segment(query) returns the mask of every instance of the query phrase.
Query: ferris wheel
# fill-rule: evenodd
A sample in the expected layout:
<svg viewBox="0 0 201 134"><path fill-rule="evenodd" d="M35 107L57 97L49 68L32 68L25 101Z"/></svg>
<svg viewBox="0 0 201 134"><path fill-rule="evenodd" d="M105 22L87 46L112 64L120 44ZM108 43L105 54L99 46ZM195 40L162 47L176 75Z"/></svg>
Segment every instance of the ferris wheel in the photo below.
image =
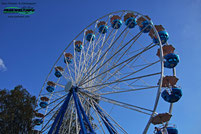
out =
<svg viewBox="0 0 201 134"><path fill-rule="evenodd" d="M124 10L108 14L96 20L79 33L66 47L54 64L44 83L37 100L38 105L35 109L35 115L34 122L35 128L34 133L63 134L117 134L136 134L141 133L145 134L149 132L149 128L155 128L154 134L177 134L178 132L175 126L169 124L172 114L173 103L177 102L182 97L182 91L177 85L178 78L176 76L176 66L179 62L179 56L174 52L175 48L167 42L169 37L168 33L162 25L154 25L149 17L133 11ZM163 103L168 105L167 111L161 111L160 107L164 107Z"/></svg>

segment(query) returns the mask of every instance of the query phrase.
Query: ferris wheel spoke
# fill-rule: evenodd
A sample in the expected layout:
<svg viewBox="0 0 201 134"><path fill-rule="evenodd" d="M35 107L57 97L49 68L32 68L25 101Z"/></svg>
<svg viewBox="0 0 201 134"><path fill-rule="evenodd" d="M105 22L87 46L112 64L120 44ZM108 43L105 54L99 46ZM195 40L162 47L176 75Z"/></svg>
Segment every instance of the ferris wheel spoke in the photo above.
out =
<svg viewBox="0 0 201 134"><path fill-rule="evenodd" d="M97 65L93 66L91 70L93 70L93 68ZM91 73L87 73L87 75L89 74ZM85 78L86 77L82 78L85 79ZM111 48L110 46L109 49ZM126 28L128 28L127 26ZM122 15L121 14L121 16L122 16ZM124 28L124 30L125 30L125 29ZM121 34L122 34L122 33L121 32ZM99 63L99 60L98 61ZM88 71L87 70L87 72L88 72Z"/></svg>
<svg viewBox="0 0 201 134"><path fill-rule="evenodd" d="M139 33L138 32L138 36L129 47L123 54L116 62L117 64L121 58L126 54L126 55L130 56L127 54L126 53L137 40L140 36L142 33L143 32ZM146 48L144 47L143 47L144 50ZM154 43L149 44L152 45ZM138 57L141 56L140 54ZM142 48L140 49L138 51L142 49ZM143 31L143 30L142 29L142 31ZM137 58L136 59L137 61ZM114 61L115 63L115 60ZM135 62L135 61L134 60L134 62ZM127 62L127 64L128 64L128 63ZM114 63L114 65L115 65L115 64Z"/></svg>
<svg viewBox="0 0 201 134"><path fill-rule="evenodd" d="M115 75L113 73L108 79L104 80L104 82L99 81L99 83L104 83L108 81L111 77L111 76ZM105 87L101 87L96 90L93 91L98 91L99 90L109 86L110 85L105 85ZM131 73L133 74L136 73L141 70L143 69L138 70ZM131 85L126 83L127 86L129 86ZM130 75L131 74L127 75L127 77L130 76ZM125 77L121 78L121 79L126 78L126 77ZM140 79L139 77L138 80ZM118 83L117 82L117 84L118 84ZM120 79L119 79L119 80L120 80Z"/></svg>
<svg viewBox="0 0 201 134"><path fill-rule="evenodd" d="M95 91L97 91L103 89L103 88L108 87L112 89L115 89L116 85L118 85L118 83L115 83L117 84L112 87L112 88L108 85L106 85L102 87L96 89ZM114 72L112 75L109 73L111 76L108 78L103 82L98 82L100 83L104 83L108 81L114 74ZM133 87L134 86L125 82L122 82L125 84L129 87ZM135 81L140 80L142 80L140 78ZM133 72L132 73L136 72L134 73L138 73L135 71ZM121 74L119 71L118 73L121 75ZM113 76L116 78L118 77ZM133 81L132 83L134 83ZM116 72L115 73L116 75ZM129 72L129 74L130 74L130 73ZM126 78L126 77L125 76L125 78ZM146 86L147 86L147 85L146 84ZM148 84L148 86L149 86L149 85ZM119 87L119 89L120 89L120 88Z"/></svg>
<svg viewBox="0 0 201 134"><path fill-rule="evenodd" d="M88 73L87 72L83 79L85 79L94 68L105 56L107 53L111 48L118 40L121 36L128 29L126 28L120 33L120 35L114 40L114 38L115 36L113 38L109 47L108 48L105 52L101 57L95 64L94 66L92 66L92 68L91 67L89 71L87 71ZM116 30L116 34L118 30ZM114 40L114 41L113 40ZM105 42L106 43L106 42ZM82 82L82 81L81 81Z"/></svg>
<svg viewBox="0 0 201 134"><path fill-rule="evenodd" d="M60 87L65 88L65 86L61 84L57 83L55 83L56 85Z"/></svg>
<svg viewBox="0 0 201 134"><path fill-rule="evenodd" d="M133 56L134 57L130 59L130 57L128 63L126 59L126 63L127 62L124 66L119 69L116 70L114 74L116 74L118 72L127 65L131 62L132 62L133 59L134 61L135 63L139 57L143 52L142 52L140 53L139 53ZM151 46L152 44L151 42L151 44L147 46L144 50ZM123 64L121 63L117 64L119 65ZM119 67L115 65L115 69L117 67ZM111 70L106 70L109 71ZM107 71L103 72L104 73ZM134 59L135 59L136 60L134 60ZM123 60L123 62L124 62L124 61ZM113 69L113 68L112 67L112 69Z"/></svg>
<svg viewBox="0 0 201 134"><path fill-rule="evenodd" d="M152 63L151 63L148 65L142 68L131 73L121 78L122 79L126 78L132 75L145 69L155 64L160 62L160 60L154 62Z"/></svg>
<svg viewBox="0 0 201 134"><path fill-rule="evenodd" d="M81 84L81 82L88 74L89 73L92 71L88 72L88 69L89 71L92 67L94 69L101 60L104 61L107 54L107 53L108 52L104 52L104 55L101 56L102 52L101 54L102 50L101 49L100 50L97 56L98 56L97 60L96 61L95 66L92 66L92 63L95 61L91 62L90 66L86 67L88 68L86 72L85 73L84 77L83 78L80 82ZM119 30L116 30L114 35L112 39L110 44L109 45L108 43L109 47L111 47L112 43L115 38L118 31ZM106 43L107 45L107 39L105 42L104 41L102 45L105 46ZM109 49L105 50L107 51Z"/></svg>
<svg viewBox="0 0 201 134"><path fill-rule="evenodd" d="M101 53L98 55L98 59L97 60L99 60L100 56ZM106 55L103 60L105 59ZM92 55L94 55L92 54ZM101 51L102 52L102 51ZM92 59L93 60L93 59ZM95 67L96 68L96 67Z"/></svg>
<svg viewBox="0 0 201 134"><path fill-rule="evenodd" d="M83 81L91 76L92 75L96 72L102 67L116 55L120 52L129 44L134 40L137 40L135 39L139 38L140 33L137 34L137 35L130 40L123 46L118 50L109 58L102 64L97 68L99 69L97 69L92 73L86 77L85 78L84 80L83 78ZM89 74L96 65L96 63L88 73ZM111 46L115 44L117 40L115 40L112 44ZM109 47L110 48L106 50L110 51L108 50L112 47ZM102 54L104 55L107 53ZM119 39L118 36L117 39ZM120 35L119 38L121 35L120 33Z"/></svg>
<svg viewBox="0 0 201 134"><path fill-rule="evenodd" d="M135 36L121 48L125 48L123 47L127 46L127 44L131 43L131 45L127 48L116 62L117 63L121 60L124 55L130 50L133 45L138 39L141 35L143 33L141 32L140 32ZM123 49L119 49L121 50L118 50L119 52ZM132 43L130 42L133 41ZM128 33L129 33L129 32L128 31Z"/></svg>
<svg viewBox="0 0 201 134"><path fill-rule="evenodd" d="M96 45L97 47L99 42L97 42L95 46L94 45L91 52L89 53L91 53L89 56L89 54L85 56L84 60L85 59L83 62L81 69L80 74L78 78L79 79L80 79L87 67L90 62L90 61L94 60L94 56L95 54L94 49L95 51ZM103 38L104 39L101 39L102 40L104 41L106 36L106 33ZM101 36L100 35L98 40L101 40L100 39ZM78 80L77 81L78 83Z"/></svg>
<svg viewBox="0 0 201 134"><path fill-rule="evenodd" d="M128 31L125 35L122 41L118 47L117 46L116 51L114 55L107 60L104 64L112 59L116 54L117 53L118 53L126 46L133 40L135 40L133 42L129 47L121 56L117 61L113 60L113 63L118 63L119 61L126 53L132 46L137 40L140 36L144 30L145 28L142 30L128 42L120 49L118 51L119 46L120 47L124 40L127 34L130 33L128 29ZM95 73L96 72L98 71L98 73L100 69L103 65L103 63L101 63L99 69L95 69ZM86 79L90 77L89 75L87 78L84 79ZM152 42L151 44L153 44Z"/></svg>
<svg viewBox="0 0 201 134"><path fill-rule="evenodd" d="M74 82L74 80L71 73L72 73L72 71L70 71L70 67L69 67L69 64L67 63L67 61L66 61L66 67L69 73L69 75L72 82ZM67 76L67 72L65 72L65 70L64 71ZM66 76L65 78L67 78ZM65 53L64 53L65 54ZM66 59L65 60L66 60Z"/></svg>
<svg viewBox="0 0 201 134"><path fill-rule="evenodd" d="M147 63L138 65L133 66L129 66L133 68L140 67L147 65L151 64L150 63Z"/></svg>
<svg viewBox="0 0 201 134"><path fill-rule="evenodd" d="M145 47L143 47L133 51L126 53L126 55L130 55L140 51L141 50L143 50L147 48L147 46Z"/></svg>
<svg viewBox="0 0 201 134"><path fill-rule="evenodd" d="M93 64L94 60L90 63L92 64L88 67L88 69L86 72L91 72L89 71L88 70L93 70L94 65L91 69L91 65ZM114 38L115 38L118 31L118 28L115 32L115 36L114 34L113 38L111 42L113 42ZM112 29L111 33L109 35L106 40L103 44L104 45L108 40L110 35L114 29ZM95 64L98 64L96 63L100 62L100 60L106 55L104 55L98 60L97 61ZM85 78L88 74L89 73L85 73L85 74L82 79L86 79ZM109 47L110 48L105 51L108 51L114 44L114 43L110 45ZM124 33L124 31L128 28L126 27L123 31L123 33L122 31L120 35ZM119 38L121 37L119 35L115 41L115 43L118 39ZM122 13L121 16L122 17L124 13ZM99 49L100 50L103 48ZM105 54L108 52L104 53ZM116 25L117 25L117 24L116 23ZM99 52L98 51L98 53L99 53ZM82 80L81 79L81 81L82 81Z"/></svg>
<svg viewBox="0 0 201 134"><path fill-rule="evenodd" d="M118 64L107 70L103 72L97 76L91 79L88 79L90 80L83 82L85 83L80 84L80 86L81 86L90 81L103 74L106 73L111 70L123 64L124 63L125 63L129 62L133 60L139 55L147 51L148 50L149 50L155 46L157 46L155 45L157 44L153 45L149 47L148 47L139 53L125 60Z"/></svg>
<svg viewBox="0 0 201 134"><path fill-rule="evenodd" d="M150 89L156 88L159 86L148 86L150 87L138 88L130 89L119 91L113 91L101 93L98 94L100 95L106 95L118 93L123 93L137 91L141 90Z"/></svg>
<svg viewBox="0 0 201 134"><path fill-rule="evenodd" d="M122 44L125 39L125 38L127 35L129 31L129 29L125 34L122 40L116 49L117 50L113 53L116 53L117 52L119 48ZM101 68L97 69L98 66L96 66L94 70L96 70L96 73L92 73L91 77L94 78L95 76L95 75L99 74L99 72ZM111 61L112 57L109 61L106 61L109 66L109 64L113 64L117 61L113 60L113 62L114 63L109 63L112 62L112 59ZM104 63L103 63L105 59L103 60L102 61L100 64L101 67ZM107 68L109 67L105 67L104 72ZM102 79L107 76L106 74L105 77L104 75ZM113 52L113 50L111 53L112 56ZM87 77L90 78L90 76ZM109 55L108 53L107 55ZM87 78L86 77L86 79L87 79Z"/></svg>
<svg viewBox="0 0 201 134"><path fill-rule="evenodd" d="M139 110L135 108L130 107L125 105L119 104L113 101L110 101L102 99L104 101L118 106L128 109L141 113L148 115L151 115L151 113L149 113Z"/></svg>
<svg viewBox="0 0 201 134"><path fill-rule="evenodd" d="M86 63L86 59L85 61L86 57L92 58L91 57L93 56L90 54L89 55L90 51L89 49L92 47L93 47L94 42L96 41L93 42L92 43L90 42L89 44L86 52L84 56L84 60L82 64L85 65ZM88 56L90 55L90 57ZM101 35L100 34L100 36L101 36ZM88 61L89 61L89 60L88 59ZM91 44L92 44L92 45L91 45Z"/></svg>
<svg viewBox="0 0 201 134"><path fill-rule="evenodd" d="M122 79L126 78L132 75L145 69L159 62L161 60L154 62L140 69L130 73L127 75L121 78ZM101 83L105 83L106 82L113 76L118 72L116 71L112 74L111 75L111 76L103 82ZM129 86L131 85L127 84L125 85Z"/></svg>
<svg viewBox="0 0 201 134"><path fill-rule="evenodd" d="M112 76L118 74L116 73L121 74L119 71L124 67L126 66L124 64L124 66L118 69L117 68L113 74L107 73L105 73L105 76L101 77L100 82L101 83L103 83L103 81L106 75L109 74L110 74L110 77L105 80L104 82L108 81L111 77L112 79ZM134 59L137 60L137 59L138 58ZM110 87L109 85L108 87ZM130 62L130 61L129 60L129 62ZM104 69L104 71L105 71L105 70ZM129 85L128 84L128 86L129 86Z"/></svg>
<svg viewBox="0 0 201 134"><path fill-rule="evenodd" d="M150 86L149 84L142 79L138 79L145 84L145 85ZM134 71L137 71L131 67L131 66L127 64L128 68ZM150 64L152 64L152 65L157 63L157 61L155 62ZM158 60L159 63L161 61L159 60ZM131 84L130 83L130 85L131 85Z"/></svg>
<svg viewBox="0 0 201 134"><path fill-rule="evenodd" d="M119 89L124 90L121 88L117 88L115 87L119 84L117 82L117 84L112 86L112 87L108 85L106 85L102 87L95 89L97 90L92 90L94 91L92 92L100 90L106 87L110 88L111 90L116 91L115 89L117 89L121 90ZM101 83L105 83L103 82L102 82L104 78L100 79L102 80L95 82L100 84ZM125 83L128 87L129 85L129 84L125 82L122 83ZM95 84L95 83L94 82L94 84Z"/></svg>
<svg viewBox="0 0 201 134"><path fill-rule="evenodd" d="M100 97L100 93L97 97L97 94L89 93L91 94L83 92L81 93L83 93L90 97L97 99L100 99L106 102L120 106L125 108L133 110L139 112L149 115L152 115L150 113L146 113L149 112L153 113L152 112L154 111L146 108L145 108L137 106L123 102L108 98L101 96ZM140 110L144 110L144 111L142 111ZM145 111L148 111L146 112L143 112Z"/></svg>
<svg viewBox="0 0 201 134"><path fill-rule="evenodd" d="M151 62L149 61L141 55L140 54L140 58L146 63L149 64Z"/></svg>
<svg viewBox="0 0 201 134"><path fill-rule="evenodd" d="M81 68L81 69L78 80L79 81L83 75L86 69L86 64L83 64ZM87 66L89 64L89 60L87 60ZM103 39L104 41L105 39L106 34ZM102 49L99 49L99 53L100 51ZM111 34L111 33L110 32L110 34ZM97 42L97 44L98 44L98 43ZM97 55L96 54L96 56L97 56ZM82 73L81 74L81 72L82 72Z"/></svg>
<svg viewBox="0 0 201 134"><path fill-rule="evenodd" d="M91 53L92 54L91 58L92 57L91 59L93 60L93 56L95 56L93 54L96 47L97 45L98 47L99 42L100 44L101 38L100 37L102 36L100 36L99 36L95 47L93 49ZM103 43L105 39L105 38L107 34L108 33L105 33L103 38L102 41ZM110 18L110 15L107 19L106 24L106 26ZM103 33L99 34L101 35ZM108 28L110 28L109 26ZM88 66L88 63L87 64Z"/></svg>
<svg viewBox="0 0 201 134"><path fill-rule="evenodd" d="M73 57L74 63L74 68L75 72L74 70L75 75L74 73L75 77L75 81L76 81L77 75L77 65L76 58L75 45L75 39L73 43L74 48L73 53L74 51L74 59Z"/></svg>
<svg viewBox="0 0 201 134"><path fill-rule="evenodd" d="M91 39L90 42L88 44L87 50L85 54L84 53L83 51L83 54L84 60L87 54L88 56L89 48L94 45L94 43ZM82 52L81 50L81 54L79 64L78 75L80 72L81 62ZM97 25L97 21L95 25L93 32L94 31ZM84 35L85 35L87 35L85 34L86 30L85 28ZM84 37L83 38L83 42L85 38L85 36ZM99 34L98 32L99 36L102 36ZM84 49L82 50L84 51ZM97 36L97 35L96 34L96 36Z"/></svg>
<svg viewBox="0 0 201 134"><path fill-rule="evenodd" d="M78 73L78 77L79 76L81 63L82 57L82 55L84 55L85 50L84 52L85 46L87 43L85 43L86 33L85 35L86 30L85 28L84 32L83 41L82 39L83 47L83 52L82 50L79 58L78 56L78 62L79 60L78 67L78 71L77 69Z"/></svg>
<svg viewBox="0 0 201 134"><path fill-rule="evenodd" d="M121 78L117 80L110 82L102 84L92 86L88 87L83 87L86 89L90 88L97 87L105 85L110 85L116 83L127 81L134 80L134 79L138 79L148 77L161 74L161 72L157 72L159 73L154 73L146 75L135 77L127 79L123 79L123 81Z"/></svg>

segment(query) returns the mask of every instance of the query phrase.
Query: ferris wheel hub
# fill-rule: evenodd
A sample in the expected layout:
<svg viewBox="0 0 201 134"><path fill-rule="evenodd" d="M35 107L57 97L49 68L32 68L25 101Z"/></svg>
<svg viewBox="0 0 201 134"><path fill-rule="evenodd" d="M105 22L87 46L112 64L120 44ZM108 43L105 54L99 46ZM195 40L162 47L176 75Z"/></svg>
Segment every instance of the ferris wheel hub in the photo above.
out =
<svg viewBox="0 0 201 134"><path fill-rule="evenodd" d="M65 86L65 92L69 92L69 91L72 87L72 81L70 79Z"/></svg>

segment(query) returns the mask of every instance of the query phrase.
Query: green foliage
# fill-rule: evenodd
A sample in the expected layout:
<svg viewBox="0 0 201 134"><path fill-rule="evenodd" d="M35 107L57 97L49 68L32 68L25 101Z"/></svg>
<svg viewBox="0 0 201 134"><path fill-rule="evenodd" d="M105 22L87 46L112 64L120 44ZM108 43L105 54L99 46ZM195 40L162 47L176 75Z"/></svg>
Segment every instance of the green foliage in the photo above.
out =
<svg viewBox="0 0 201 134"><path fill-rule="evenodd" d="M16 86L13 90L9 90L3 89L5 90L0 90L0 134L26 134L31 133L32 127L32 119L34 116L34 108L36 103L36 99L35 96L31 96L26 89L25 89L21 86Z"/></svg>

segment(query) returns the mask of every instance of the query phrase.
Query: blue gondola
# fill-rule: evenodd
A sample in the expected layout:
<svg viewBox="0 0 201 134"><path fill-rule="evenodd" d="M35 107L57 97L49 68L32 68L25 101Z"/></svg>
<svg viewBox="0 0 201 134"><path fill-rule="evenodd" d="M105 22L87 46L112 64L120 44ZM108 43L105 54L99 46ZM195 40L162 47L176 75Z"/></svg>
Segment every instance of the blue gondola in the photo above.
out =
<svg viewBox="0 0 201 134"><path fill-rule="evenodd" d="M59 71L55 71L55 76L58 78L62 76L62 73Z"/></svg>
<svg viewBox="0 0 201 134"><path fill-rule="evenodd" d="M167 90L164 90L161 95L163 99L167 102L172 103L177 102L182 96L182 90L178 88L172 88L172 90L170 94Z"/></svg>
<svg viewBox="0 0 201 134"><path fill-rule="evenodd" d="M82 45L81 44L77 44L76 46L75 44L75 51L80 52L81 52L82 48Z"/></svg>
<svg viewBox="0 0 201 134"><path fill-rule="evenodd" d="M151 26L152 23L149 22L147 20L142 22L142 26L140 27L141 32L143 30L143 33L147 33L150 32L151 29L152 29L152 26ZM145 27L146 27L146 28ZM145 29L144 28L145 28ZM143 29L144 29L144 30Z"/></svg>
<svg viewBox="0 0 201 134"><path fill-rule="evenodd" d="M170 53L166 55L165 54L164 58L166 61L164 63L164 67L169 68L174 68L179 62L179 56L173 53Z"/></svg>
<svg viewBox="0 0 201 134"><path fill-rule="evenodd" d="M108 30L108 26L104 25L102 25L98 27L99 33L105 34L105 32L106 34Z"/></svg>
<svg viewBox="0 0 201 134"><path fill-rule="evenodd" d="M48 86L47 85L46 90L51 93L52 92L54 91L54 87L52 86Z"/></svg>
<svg viewBox="0 0 201 134"><path fill-rule="evenodd" d="M46 108L48 104L46 103L48 102L40 102L40 104L39 104L41 108Z"/></svg>
<svg viewBox="0 0 201 134"><path fill-rule="evenodd" d="M168 134L178 134L178 130L174 127L168 127L166 128L168 132Z"/></svg>
<svg viewBox="0 0 201 134"><path fill-rule="evenodd" d="M67 63L69 64L72 63L72 59L69 57L65 57L64 59L64 63L68 62Z"/></svg>
<svg viewBox="0 0 201 134"><path fill-rule="evenodd" d="M169 134L178 134L178 130L174 127L167 127L166 129L168 133ZM162 131L163 130L158 130L160 131L155 132L155 134L163 134Z"/></svg>
<svg viewBox="0 0 201 134"><path fill-rule="evenodd" d="M165 31L162 31L158 32L162 45L163 44L165 44L169 38L169 36L167 32ZM154 44L155 43L159 43L158 39L155 37L153 39Z"/></svg>
<svg viewBox="0 0 201 134"><path fill-rule="evenodd" d="M128 17L130 18L126 19L125 24L127 26L130 28L133 28L137 25L136 18L132 17Z"/></svg>
<svg viewBox="0 0 201 134"><path fill-rule="evenodd" d="M119 29L120 28L122 24L122 20L118 19L114 19L112 22L112 26L111 24L112 28L117 29Z"/></svg>
<svg viewBox="0 0 201 134"><path fill-rule="evenodd" d="M95 34L93 33L88 33L86 36L86 40L90 42L90 41L94 41L95 37Z"/></svg>
<svg viewBox="0 0 201 134"><path fill-rule="evenodd" d="M43 122L43 120L41 119L35 119L34 122L35 125L41 125Z"/></svg>

